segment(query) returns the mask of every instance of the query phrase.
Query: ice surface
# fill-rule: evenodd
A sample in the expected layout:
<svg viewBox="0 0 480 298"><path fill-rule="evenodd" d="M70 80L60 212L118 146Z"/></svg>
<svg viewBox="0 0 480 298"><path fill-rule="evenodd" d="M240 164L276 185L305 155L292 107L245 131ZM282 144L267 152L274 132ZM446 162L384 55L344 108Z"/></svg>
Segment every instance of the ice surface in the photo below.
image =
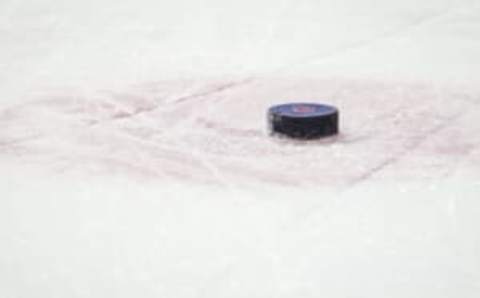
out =
<svg viewBox="0 0 480 298"><path fill-rule="evenodd" d="M477 1L318 1L178 1L173 4L156 1L21 1L1 1L0 7L0 297L458 297L480 296L480 235L478 229L480 210L480 86L480 7ZM306 143L268 137L264 113L271 104L304 100L325 102L339 107L341 115L341 133L338 137Z"/></svg>

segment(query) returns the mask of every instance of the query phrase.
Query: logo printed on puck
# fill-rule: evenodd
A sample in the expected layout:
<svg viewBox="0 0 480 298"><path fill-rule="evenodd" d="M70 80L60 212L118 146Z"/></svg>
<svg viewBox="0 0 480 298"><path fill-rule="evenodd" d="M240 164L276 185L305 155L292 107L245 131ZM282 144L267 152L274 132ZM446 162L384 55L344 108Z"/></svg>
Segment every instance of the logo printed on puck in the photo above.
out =
<svg viewBox="0 0 480 298"><path fill-rule="evenodd" d="M295 105L293 106L292 107L292 111L295 113L304 114L308 113L312 113L315 112L315 108L314 106L304 105Z"/></svg>

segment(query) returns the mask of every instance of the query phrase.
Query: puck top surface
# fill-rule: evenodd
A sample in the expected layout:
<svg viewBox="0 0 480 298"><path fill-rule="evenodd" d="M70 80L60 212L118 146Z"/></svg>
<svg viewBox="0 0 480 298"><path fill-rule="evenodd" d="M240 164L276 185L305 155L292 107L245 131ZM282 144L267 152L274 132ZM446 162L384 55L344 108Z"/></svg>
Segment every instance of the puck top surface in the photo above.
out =
<svg viewBox="0 0 480 298"><path fill-rule="evenodd" d="M276 115L296 118L297 117L304 118L323 116L330 115L338 112L335 107L327 105L314 103L287 103L289 104L284 104L273 106L269 109L271 113L278 114Z"/></svg>

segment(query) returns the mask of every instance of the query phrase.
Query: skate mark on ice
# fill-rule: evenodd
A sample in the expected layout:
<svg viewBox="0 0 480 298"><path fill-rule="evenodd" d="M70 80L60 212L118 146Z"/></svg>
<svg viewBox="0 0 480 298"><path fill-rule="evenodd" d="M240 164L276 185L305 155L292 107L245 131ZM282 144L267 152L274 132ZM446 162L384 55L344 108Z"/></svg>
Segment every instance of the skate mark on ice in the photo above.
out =
<svg viewBox="0 0 480 298"><path fill-rule="evenodd" d="M447 118L437 125L430 129L424 133L417 136L411 138L412 143L408 145L399 153L391 156L376 165L360 175L356 177L348 182L348 186L352 187L367 180L376 174L380 172L386 168L400 161L403 157L407 155L411 152L415 150L424 143L427 139L440 132L449 126L453 122L459 119L464 113L463 112Z"/></svg>
<svg viewBox="0 0 480 298"><path fill-rule="evenodd" d="M32 135L34 136L30 136L19 138L12 139L14 138L12 138L0 139L0 150L10 149L19 145L33 141L41 139L44 135Z"/></svg>
<svg viewBox="0 0 480 298"><path fill-rule="evenodd" d="M239 81L225 83L207 90L198 92L191 94L183 96L178 97L174 99L162 103L154 102L150 105L141 107L129 112L121 111L113 115L108 119L101 121L99 121L92 124L95 125L101 122L110 121L120 120L128 118L130 119L135 117L154 112L165 106L175 105L185 103L195 99L199 99L226 91L249 83L252 80L248 79L244 79Z"/></svg>
<svg viewBox="0 0 480 298"><path fill-rule="evenodd" d="M263 132L259 129L244 129L232 127L226 125L222 123L218 122L211 121L203 118L197 119L197 123L207 129L216 131L219 134L225 134L230 136L247 137L260 137L264 136Z"/></svg>
<svg viewBox="0 0 480 298"><path fill-rule="evenodd" d="M215 94L245 85L250 83L254 79L250 78L245 78L247 79L239 80L241 81L230 82L220 85L209 90L177 98L171 102L175 103L180 103L194 99L201 98Z"/></svg>

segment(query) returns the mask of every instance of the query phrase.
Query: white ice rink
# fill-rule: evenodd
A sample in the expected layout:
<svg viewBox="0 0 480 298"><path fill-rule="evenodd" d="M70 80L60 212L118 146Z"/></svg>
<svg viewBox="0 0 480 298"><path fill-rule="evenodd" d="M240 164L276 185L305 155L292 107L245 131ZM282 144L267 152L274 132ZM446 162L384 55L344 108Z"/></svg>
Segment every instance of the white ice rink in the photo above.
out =
<svg viewBox="0 0 480 298"><path fill-rule="evenodd" d="M0 298L219 297L406 298L480 298L480 2L476 0L379 1L363 0L131 1L0 0ZM308 100L337 105L341 114L341 135L333 138L308 143L269 138L266 128L265 110L272 104Z"/></svg>

